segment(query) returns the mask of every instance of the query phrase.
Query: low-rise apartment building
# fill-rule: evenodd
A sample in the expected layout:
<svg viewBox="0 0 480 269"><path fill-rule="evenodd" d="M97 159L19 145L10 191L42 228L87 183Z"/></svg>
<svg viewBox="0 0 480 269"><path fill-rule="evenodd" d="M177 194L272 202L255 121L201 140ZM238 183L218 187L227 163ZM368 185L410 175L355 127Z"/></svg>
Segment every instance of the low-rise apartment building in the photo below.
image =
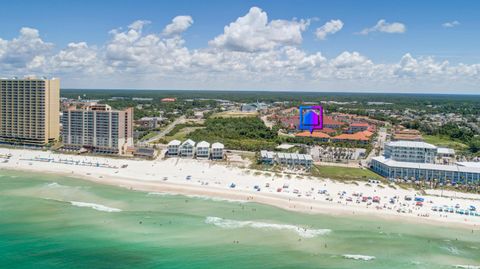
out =
<svg viewBox="0 0 480 269"><path fill-rule="evenodd" d="M437 147L431 144L426 143L422 142L412 141L392 141L385 144L385 158L391 159L395 161L405 162L424 163L434 163L437 155Z"/></svg>

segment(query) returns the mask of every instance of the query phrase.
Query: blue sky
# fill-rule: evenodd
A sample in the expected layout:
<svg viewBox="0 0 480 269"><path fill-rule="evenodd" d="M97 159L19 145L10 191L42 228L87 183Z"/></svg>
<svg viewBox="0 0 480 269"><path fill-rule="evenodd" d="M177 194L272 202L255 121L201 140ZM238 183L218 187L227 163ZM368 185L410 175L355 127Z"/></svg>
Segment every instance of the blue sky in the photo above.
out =
<svg viewBox="0 0 480 269"><path fill-rule="evenodd" d="M289 90L305 90L418 91L417 86L428 92L475 92L480 70L480 15L480 2L476 1L242 1L119 1L105 0L101 1L9 1L2 4L8 12L0 15L0 66L4 64L2 75L23 74L44 74L62 77L66 87L104 87L127 88L137 86L144 88ZM257 27L242 33L241 40L232 40L237 33L224 31L224 27L236 22L240 17L259 18L263 13L269 18L266 26L248 25L243 27ZM15 58L15 65L5 52L20 51L13 41L21 38L21 27L35 30L39 33L24 34L31 39L40 39L45 48L36 52L38 46L21 44L24 49L32 48ZM293 27L299 23L301 28L291 29L291 38L270 40L261 35L273 35L268 23L276 20ZM127 32L132 22L147 21L138 30L141 36L133 41L121 42L122 48L114 43L115 33ZM165 36L161 31L179 15L189 16L187 26L173 36ZM333 20L342 25L339 30L326 34L323 40L316 36L317 29ZM151 53L140 52L139 47L144 48L142 38L150 35L158 37L157 43L146 49L159 54L153 59ZM304 56L296 56L296 63L288 61L290 48ZM251 37L259 39L251 44L241 43L250 38L249 31L259 31ZM385 20L384 30L372 29L381 19ZM288 79L287 83L270 83L276 76ZM260 60L278 69L254 66ZM182 75L190 77L191 81L177 82ZM170 42L176 43L168 50L160 49ZM138 84L129 83L127 78L140 80ZM250 12L252 7L258 7L261 13ZM211 41L222 35L225 40L216 42ZM383 74L379 70L388 68L388 74ZM368 34L358 34L369 27ZM81 77L89 77L88 82L82 82ZM117 49L113 58L111 48ZM183 63L171 68L170 64ZM71 43L83 45L69 47ZM173 55L183 55L168 60ZM204 70L208 62L210 70ZM393 88L392 79L398 86ZM238 60L249 59L248 63ZM392 77L389 82L384 77ZM2 40L4 44L2 57ZM264 44L269 40L272 44Z"/></svg>

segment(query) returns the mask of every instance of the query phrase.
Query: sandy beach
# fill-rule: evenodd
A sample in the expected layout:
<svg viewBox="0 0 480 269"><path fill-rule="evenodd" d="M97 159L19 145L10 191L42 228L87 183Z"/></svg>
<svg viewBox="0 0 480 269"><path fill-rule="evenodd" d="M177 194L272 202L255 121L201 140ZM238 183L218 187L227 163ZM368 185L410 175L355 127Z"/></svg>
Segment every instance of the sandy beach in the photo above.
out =
<svg viewBox="0 0 480 269"><path fill-rule="evenodd" d="M461 227L477 230L480 226L480 217L447 212L432 211L433 207L460 209L466 209L472 206L480 209L480 195L433 190L427 191L427 195L422 195L414 190L407 190L379 183L357 182L348 184L326 179L311 178L307 176L281 175L234 167L206 160L181 159L175 158L163 160L136 160L60 154L44 151L1 148L0 155L11 155L8 161L0 157L0 169L7 169L46 173L54 173L134 190L156 193L167 193L260 203L266 204L289 210L313 214L318 213L333 215L355 215L420 223ZM425 200L419 207L414 199L417 195ZM406 201L405 196L413 199Z"/></svg>

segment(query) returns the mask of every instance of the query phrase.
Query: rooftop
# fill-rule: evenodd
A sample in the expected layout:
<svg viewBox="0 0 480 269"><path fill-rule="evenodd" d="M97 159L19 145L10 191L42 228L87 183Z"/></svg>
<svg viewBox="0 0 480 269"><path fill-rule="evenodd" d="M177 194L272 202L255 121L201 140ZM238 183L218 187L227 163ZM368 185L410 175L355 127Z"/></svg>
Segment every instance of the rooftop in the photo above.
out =
<svg viewBox="0 0 480 269"><path fill-rule="evenodd" d="M378 156L372 158L372 159L392 167L406 168L423 169L442 171L459 172L476 173L480 173L480 166L476 167L469 166L453 165L432 164L428 163L423 163L403 162L395 161L391 159L388 159L383 156Z"/></svg>
<svg viewBox="0 0 480 269"><path fill-rule="evenodd" d="M480 168L480 162L456 162L456 164L460 166L467 167Z"/></svg>
<svg viewBox="0 0 480 269"><path fill-rule="evenodd" d="M367 127L371 126L367 123L357 122L353 123L351 123L350 126L355 127Z"/></svg>
<svg viewBox="0 0 480 269"><path fill-rule="evenodd" d="M370 140L371 132L365 131L361 132L359 132L352 134L341 134L337 136L333 137L333 139L344 140L362 141L366 141ZM366 133L367 132L369 133Z"/></svg>
<svg viewBox="0 0 480 269"><path fill-rule="evenodd" d="M282 144L278 146L275 148L280 149L285 149L287 150L291 148L295 147L295 145L287 144Z"/></svg>
<svg viewBox="0 0 480 269"><path fill-rule="evenodd" d="M398 141L393 141L389 142L386 144L387 146L398 147L417 148L438 149L437 148L437 147L431 144L423 142L415 141L409 141L402 140Z"/></svg>
<svg viewBox="0 0 480 269"><path fill-rule="evenodd" d="M218 142L212 144L212 148L219 148L223 149L224 147L224 145Z"/></svg>
<svg viewBox="0 0 480 269"><path fill-rule="evenodd" d="M455 154L455 150L454 149L439 147L437 149L437 153L440 154Z"/></svg>
<svg viewBox="0 0 480 269"><path fill-rule="evenodd" d="M181 143L181 141L177 140L173 140L169 142L168 145L169 146L179 146Z"/></svg>
<svg viewBox="0 0 480 269"><path fill-rule="evenodd" d="M197 148L200 147L204 147L208 148L210 147L210 143L209 143L205 141L200 141L202 142L197 143Z"/></svg>
<svg viewBox="0 0 480 269"><path fill-rule="evenodd" d="M311 131L303 131L305 132L301 132L294 135L297 137L305 137L322 138L330 138L330 136L329 135L319 131L316 131L312 133L309 132Z"/></svg>
<svg viewBox="0 0 480 269"><path fill-rule="evenodd" d="M345 125L345 123L340 121L334 120L332 117L328 116L324 116L323 119L323 125Z"/></svg>
<svg viewBox="0 0 480 269"><path fill-rule="evenodd" d="M193 146L195 146L195 142L193 140L189 139L188 139L181 144L183 146L184 145L188 145L186 144Z"/></svg>

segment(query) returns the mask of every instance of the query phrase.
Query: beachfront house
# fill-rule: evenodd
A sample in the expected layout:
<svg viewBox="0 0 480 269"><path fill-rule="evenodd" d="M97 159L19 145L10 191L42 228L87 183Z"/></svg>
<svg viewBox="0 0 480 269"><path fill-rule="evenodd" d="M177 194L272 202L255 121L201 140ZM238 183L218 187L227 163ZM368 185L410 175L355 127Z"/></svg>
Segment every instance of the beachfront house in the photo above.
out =
<svg viewBox="0 0 480 269"><path fill-rule="evenodd" d="M292 156L295 156L291 153L285 153L285 157L287 162L287 165L292 166L294 165L294 157Z"/></svg>
<svg viewBox="0 0 480 269"><path fill-rule="evenodd" d="M169 142L167 146L167 155L170 156L178 156L179 152L179 148L181 144L181 141L177 140L173 140Z"/></svg>
<svg viewBox="0 0 480 269"><path fill-rule="evenodd" d="M193 140L189 139L185 141L179 146L179 155L182 157L193 157L195 152L195 143Z"/></svg>
<svg viewBox="0 0 480 269"><path fill-rule="evenodd" d="M274 152L263 150L259 152L262 163L267 164L273 165L274 164L278 164L284 166L295 167L302 166L307 169L311 168L313 163L313 159L311 155L306 154L288 153L278 152Z"/></svg>
<svg viewBox="0 0 480 269"><path fill-rule="evenodd" d="M212 159L223 159L224 153L223 154L224 149L224 145L220 143L216 142L217 143L213 143L211 149L211 155Z"/></svg>
<svg viewBox="0 0 480 269"><path fill-rule="evenodd" d="M287 164L287 161L285 153L280 152L278 153L277 154L277 159L280 164Z"/></svg>
<svg viewBox="0 0 480 269"><path fill-rule="evenodd" d="M196 154L197 158L209 158L210 156L210 143L209 143L205 141L200 141L202 142L197 143L196 150Z"/></svg>
<svg viewBox="0 0 480 269"><path fill-rule="evenodd" d="M262 163L267 164L274 164L274 153L269 151L263 150L260 153L260 155Z"/></svg>
<svg viewBox="0 0 480 269"><path fill-rule="evenodd" d="M307 169L310 169L311 168L313 163L313 159L311 155L305 154L304 157L305 160L304 165Z"/></svg>

